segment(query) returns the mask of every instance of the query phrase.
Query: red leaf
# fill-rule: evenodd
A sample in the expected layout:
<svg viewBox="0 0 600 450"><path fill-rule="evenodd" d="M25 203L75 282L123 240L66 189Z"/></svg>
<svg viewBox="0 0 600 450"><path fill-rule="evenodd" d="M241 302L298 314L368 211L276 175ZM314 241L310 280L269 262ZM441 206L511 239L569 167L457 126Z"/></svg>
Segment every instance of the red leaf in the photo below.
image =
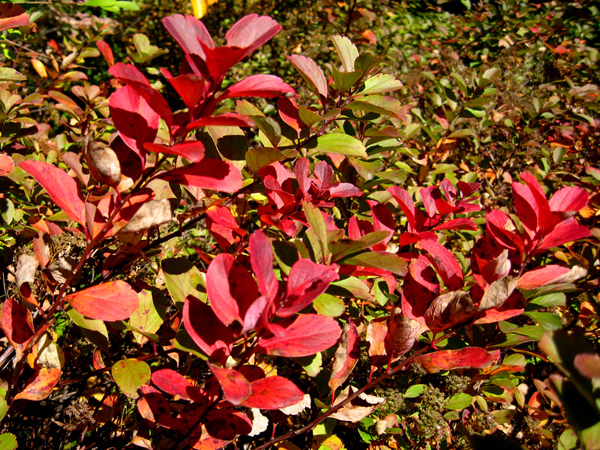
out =
<svg viewBox="0 0 600 450"><path fill-rule="evenodd" d="M214 409L207 413L204 423L193 431L188 443L195 449L200 450L214 450L221 449L236 437L236 435L247 435L252 429L252 423L245 414L240 411L229 409Z"/></svg>
<svg viewBox="0 0 600 450"><path fill-rule="evenodd" d="M457 350L449 350L439 351L420 356L415 361L421 365L430 373L437 373L437 372L463 368L484 368L492 364L494 357L482 348L476 347L467 347Z"/></svg>
<svg viewBox="0 0 600 450"><path fill-rule="evenodd" d="M322 100L326 99L328 95L328 87L327 80L322 70L311 58L299 55L285 56L294 66L308 85L311 90L320 96Z"/></svg>
<svg viewBox="0 0 600 450"><path fill-rule="evenodd" d="M402 309L407 318L415 319L423 317L429 305L440 293L440 286L435 272L430 266L420 259L413 259L409 267L409 273L405 279L402 290Z"/></svg>
<svg viewBox="0 0 600 450"><path fill-rule="evenodd" d="M351 321L344 325L337 350L334 356L330 379L328 384L332 392L335 393L336 389L344 383L347 379L356 365L360 356L360 338L355 324Z"/></svg>
<svg viewBox="0 0 600 450"><path fill-rule="evenodd" d="M159 177L167 181L172 181L180 184L231 193L238 191L242 186L242 177L241 173L232 163L215 159L203 159L201 162L178 168L170 171Z"/></svg>
<svg viewBox="0 0 600 450"><path fill-rule="evenodd" d="M434 228L435 231L452 229L477 231L478 229L477 225L470 219L458 218L460 219L453 219L445 222L439 225Z"/></svg>
<svg viewBox="0 0 600 450"><path fill-rule="evenodd" d="M370 321L367 328L366 339L368 343L368 352L371 364L371 373L373 373L375 367L381 367L389 361L385 347L385 342L388 330L386 318L379 318Z"/></svg>
<svg viewBox="0 0 600 450"><path fill-rule="evenodd" d="M152 375L152 381L158 388L171 395L178 395L187 400L194 400L198 401L202 399L197 387L193 386L189 381L189 380L174 370L168 369L164 369L156 371Z"/></svg>
<svg viewBox="0 0 600 450"><path fill-rule="evenodd" d="M408 223L408 232L416 232L416 213L413 199L410 195L405 189L401 189L397 186L393 186L388 188L388 192L392 195L399 205L407 219Z"/></svg>
<svg viewBox="0 0 600 450"><path fill-rule="evenodd" d="M327 289L330 283L339 278L336 265L329 266L315 263L308 259L301 259L295 263L291 269L287 282L287 293L286 297L277 313L278 317L289 317L307 306Z"/></svg>
<svg viewBox="0 0 600 450"><path fill-rule="evenodd" d="M241 238L247 234L245 230L239 228L234 216L228 208L219 205L209 207L206 211L206 222L207 228L216 240L219 245L225 250L235 243L240 241Z"/></svg>
<svg viewBox="0 0 600 450"><path fill-rule="evenodd" d="M274 410L294 405L303 399L304 394L292 381L280 376L272 376L259 379L251 383L252 394L243 402L243 406L251 408Z"/></svg>
<svg viewBox="0 0 600 450"><path fill-rule="evenodd" d="M267 339L261 338L258 345L268 354L279 356L294 357L309 356L329 348L336 343L340 334L340 327L334 319L328 317L312 314L305 314L297 317L295 321L277 335Z"/></svg>
<svg viewBox="0 0 600 450"><path fill-rule="evenodd" d="M34 333L33 321L31 312L23 305L17 302L13 298L9 298L4 301L0 315L0 327L8 340L19 354L22 349L26 345Z"/></svg>
<svg viewBox="0 0 600 450"><path fill-rule="evenodd" d="M237 83L232 86L228 87L218 99L220 101L227 98L238 97L260 97L264 98L279 97L289 94L295 95L295 90L280 78L273 75L252 75Z"/></svg>
<svg viewBox="0 0 600 450"><path fill-rule="evenodd" d="M55 368L42 368L34 374L30 379L24 389L15 396L13 400L24 400L41 401L48 397L58 382L62 373L61 369Z"/></svg>
<svg viewBox="0 0 600 450"><path fill-rule="evenodd" d="M394 233L395 227L395 223L390 210L384 205L371 200L367 200L372 213L374 231L388 231L388 237L382 241L381 248L377 248L377 250L385 250L385 246L391 239Z"/></svg>
<svg viewBox="0 0 600 450"><path fill-rule="evenodd" d="M85 223L85 205L79 196L79 192L76 181L72 178L64 171L52 165L39 161L31 161L27 160L17 164L20 168L31 174L46 191L55 204L59 206L70 218L83 226Z"/></svg>
<svg viewBox="0 0 600 450"><path fill-rule="evenodd" d="M106 61L107 61L108 64L110 68L111 67L115 64L114 57L112 50L108 44L103 40L97 40L96 45Z"/></svg>
<svg viewBox="0 0 600 450"><path fill-rule="evenodd" d="M250 14L237 21L226 34L227 44L228 47L236 47L245 49L245 54L239 59L241 60L275 36L282 28L275 20L268 16L259 16L256 14Z"/></svg>
<svg viewBox="0 0 600 450"><path fill-rule="evenodd" d="M180 96L188 108L193 108L207 95L208 87L206 80L202 77L192 74L180 74L179 76L173 77L169 71L161 67L161 72Z"/></svg>
<svg viewBox="0 0 600 450"><path fill-rule="evenodd" d="M11 28L15 28L28 25L29 23L29 17L25 10L21 6L10 3L0 3L0 32Z"/></svg>
<svg viewBox="0 0 600 450"><path fill-rule="evenodd" d="M591 236L591 231L585 227L577 223L575 219L571 217L561 222L547 235L545 237L537 248L536 253L540 253L557 246Z"/></svg>
<svg viewBox="0 0 600 450"><path fill-rule="evenodd" d="M166 17L161 20L165 27L178 43L186 54L193 54L198 55L204 58L205 56L203 49L203 45L210 48L214 48L214 44L209 32L201 21L190 15L184 17L181 13L175 15Z"/></svg>
<svg viewBox="0 0 600 450"><path fill-rule="evenodd" d="M173 418L170 413L171 409L163 394L159 391L151 386L147 385L143 385L139 387L144 395L143 398L151 411L156 422L165 427L172 429L179 429L179 422ZM138 400L138 409L140 409L140 413L145 412L145 406L140 405Z"/></svg>
<svg viewBox="0 0 600 450"><path fill-rule="evenodd" d="M557 265L547 265L547 266L536 268L525 273L518 279L517 287L527 290L536 289L544 285L571 282L584 276L588 273L585 269L578 267L570 268Z"/></svg>
<svg viewBox="0 0 600 450"><path fill-rule="evenodd" d="M205 148L201 141L188 141L168 147L164 145L151 143L146 143L143 145L144 149L156 153L163 153L173 155L182 156L195 163L199 162L204 159L205 153Z"/></svg>
<svg viewBox="0 0 600 450"><path fill-rule="evenodd" d="M109 69L110 74L132 88L142 97L146 100L148 104L166 123L169 128L171 126L173 119L171 110L165 98L159 92L152 88L146 77L134 66L130 64L118 63Z"/></svg>
<svg viewBox="0 0 600 450"><path fill-rule="evenodd" d="M14 163L11 157L5 154L0 154L0 176L6 175L7 174L11 172L14 168Z"/></svg>
<svg viewBox="0 0 600 450"><path fill-rule="evenodd" d="M417 246L426 252L426 255L435 267L440 276L449 290L458 290L462 288L463 284L463 275L461 266L455 256L447 249L436 241L425 239L418 242Z"/></svg>
<svg viewBox="0 0 600 450"><path fill-rule="evenodd" d="M505 248L515 250L523 254L525 253L524 245L522 237L508 230L509 227L515 230L514 224L508 215L499 210L493 210L486 215L486 225L488 233L494 238L492 239Z"/></svg>
<svg viewBox="0 0 600 450"><path fill-rule="evenodd" d="M132 86L124 86L113 93L109 99L109 108L113 122L125 144L143 158L144 152L142 146L144 142L153 142L157 134L159 123L159 115L137 91Z"/></svg>
<svg viewBox="0 0 600 450"><path fill-rule="evenodd" d="M115 321L126 320L138 309L139 303L139 299L137 294L126 282L118 280L97 285L69 295L65 298L75 310L89 318L105 321Z"/></svg>
<svg viewBox="0 0 600 450"><path fill-rule="evenodd" d="M298 132L307 126L302 122L299 116L299 109L294 99L293 98L281 97L278 101L278 111L281 118L285 123Z"/></svg>
<svg viewBox="0 0 600 450"><path fill-rule="evenodd" d="M261 230L257 230L250 238L249 243L249 250L252 268L257 280L259 289L261 293L270 299L274 299L277 294L279 288L279 284L276 278L273 268L273 252L270 241Z"/></svg>
<svg viewBox="0 0 600 450"><path fill-rule="evenodd" d="M204 117L196 120L186 125L186 130L190 131L196 128L207 126L227 126L248 127L252 127L255 125L253 121L244 116L234 113L226 113L215 116Z"/></svg>
<svg viewBox="0 0 600 450"><path fill-rule="evenodd" d="M209 266L206 276L206 288L211 307L215 314L223 324L228 325L236 321L242 324L244 323L243 317L252 303L259 296L256 284L250 273L241 265L236 263L234 259L230 254L222 253L215 257Z"/></svg>
<svg viewBox="0 0 600 450"><path fill-rule="evenodd" d="M589 195L587 191L580 187L568 187L561 189L554 194L550 200L549 205L553 212L557 212L570 213L579 211L585 207L589 200Z"/></svg>
<svg viewBox="0 0 600 450"><path fill-rule="evenodd" d="M201 301L193 297L189 297L184 301L183 316L183 320L185 328L194 342L199 346L201 350L213 359L221 363L225 362L231 351L233 340L232 332L219 320L211 308Z"/></svg>
<svg viewBox="0 0 600 450"><path fill-rule="evenodd" d="M216 378L221 386L226 400L236 406L242 404L251 394L252 390L250 384L243 374L234 369L220 368L209 364L209 368Z"/></svg>

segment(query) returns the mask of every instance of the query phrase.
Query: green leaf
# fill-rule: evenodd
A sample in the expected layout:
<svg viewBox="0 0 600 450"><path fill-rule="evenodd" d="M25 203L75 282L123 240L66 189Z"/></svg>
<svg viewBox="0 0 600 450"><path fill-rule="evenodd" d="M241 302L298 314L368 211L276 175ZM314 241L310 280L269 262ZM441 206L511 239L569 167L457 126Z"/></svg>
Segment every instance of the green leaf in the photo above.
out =
<svg viewBox="0 0 600 450"><path fill-rule="evenodd" d="M388 233L387 231L374 231L376 232L369 233L357 240L353 240L346 238L334 241L329 244L329 249L332 254L334 262L348 256L366 249L375 245L382 241L387 237Z"/></svg>
<svg viewBox="0 0 600 450"><path fill-rule="evenodd" d="M392 253L377 251L364 253L347 258L342 261L345 264L350 264L358 266L362 266L375 268L389 271L398 276L405 276L407 272L407 264L405 260Z"/></svg>
<svg viewBox="0 0 600 450"><path fill-rule="evenodd" d="M310 227L315 234L319 241L323 258L327 257L328 253L328 247L327 230L324 218L319 208L308 202L302 202L302 208Z"/></svg>
<svg viewBox="0 0 600 450"><path fill-rule="evenodd" d="M398 100L392 97L379 95L371 95L361 98L360 100L354 101L345 106L344 109L364 111L365 112L372 112L378 114L396 117L396 118L403 119L406 115L406 111Z"/></svg>
<svg viewBox="0 0 600 450"><path fill-rule="evenodd" d="M151 378L151 370L147 363L133 359L123 359L113 365L111 371L112 376L122 392L127 396L134 399L140 398L137 391L141 386L149 382Z"/></svg>
<svg viewBox="0 0 600 450"><path fill-rule="evenodd" d="M564 293L551 293L546 295L534 298L535 299L531 300L528 306L534 305L539 308L548 308L554 306L566 306L566 297Z"/></svg>
<svg viewBox="0 0 600 450"><path fill-rule="evenodd" d="M367 52L360 55L355 61L354 66L354 70L358 70L362 71L366 74L383 62L383 58L378 57L371 54Z"/></svg>
<svg viewBox="0 0 600 450"><path fill-rule="evenodd" d="M325 119L318 114L307 108L301 105L299 107L299 117L305 125L309 126L309 127L317 123L324 121Z"/></svg>
<svg viewBox="0 0 600 450"><path fill-rule="evenodd" d="M14 205L12 201L6 198L0 198L0 213L4 221L7 225L11 224L14 218L15 213L15 209Z"/></svg>
<svg viewBox="0 0 600 450"><path fill-rule="evenodd" d="M344 72L340 71L334 66L332 66L332 76L337 88L341 93L345 92L351 88L359 81L364 72L360 71Z"/></svg>
<svg viewBox="0 0 600 450"><path fill-rule="evenodd" d="M455 131L448 136L449 139L461 138L465 138L471 136L475 136L475 130L471 129L463 129Z"/></svg>
<svg viewBox="0 0 600 450"><path fill-rule="evenodd" d="M65 310L71 319L80 329L83 335L91 342L98 347L108 352L108 331L104 322L100 320L88 319L71 307L69 307Z"/></svg>
<svg viewBox="0 0 600 450"><path fill-rule="evenodd" d="M275 258L278 264L282 271L285 275L289 275L291 268L300 258L296 246L289 242L285 241L276 240L271 242L272 244Z"/></svg>
<svg viewBox="0 0 600 450"><path fill-rule="evenodd" d="M458 393L449 398L446 405L446 409L451 410L456 410L454 411L462 410L470 406L474 398L470 395L465 393Z"/></svg>
<svg viewBox="0 0 600 450"><path fill-rule="evenodd" d="M423 384L417 384L409 387L406 391L403 396L405 398L415 398L419 396L423 393L425 389L425 385Z"/></svg>
<svg viewBox="0 0 600 450"><path fill-rule="evenodd" d="M162 324L164 320L168 300L159 289L153 288L149 288L138 293L139 301L139 306L137 311L135 311L129 319L129 324L138 330L145 333L156 333ZM138 333L134 333L134 337L140 346L147 341L146 337Z"/></svg>
<svg viewBox="0 0 600 450"><path fill-rule="evenodd" d="M331 37L331 39L334 45L335 49L339 56L344 70L346 72L351 72L355 70L355 62L359 55L358 49L356 47L347 37L343 36L336 35Z"/></svg>
<svg viewBox="0 0 600 450"><path fill-rule="evenodd" d="M529 317L545 329L548 330L557 330L562 328L562 323L560 317L556 314L544 312L525 312L524 315Z"/></svg>
<svg viewBox="0 0 600 450"><path fill-rule="evenodd" d="M369 289L361 280L355 277L348 277L332 282L326 292L337 296L371 301L373 299Z"/></svg>
<svg viewBox="0 0 600 450"><path fill-rule="evenodd" d="M262 168L267 166L277 161L281 161L286 159L286 155L282 152L273 148L267 147L259 147L261 148L252 149L245 153L245 157L249 170L253 172L257 172Z"/></svg>
<svg viewBox="0 0 600 450"><path fill-rule="evenodd" d="M0 437L0 450L13 450L18 448L18 444L16 438L13 434L9 433L3 433Z"/></svg>
<svg viewBox="0 0 600 450"><path fill-rule="evenodd" d="M308 375L313 378L317 376L321 372L322 364L322 353L320 352L313 355L303 357L293 358L289 358L299 363Z"/></svg>
<svg viewBox="0 0 600 450"><path fill-rule="evenodd" d="M345 134L337 133L332 133L317 138L315 146L310 153L331 153L362 158L367 159L368 156L365 148L362 142L356 138Z"/></svg>
<svg viewBox="0 0 600 450"><path fill-rule="evenodd" d="M206 297L205 289L199 290L198 287L205 288L204 280L199 270L188 260L184 258L170 258L162 261L162 269L165 275L165 281L169 292L178 309L182 311L184 302L187 296L191 294L205 302Z"/></svg>
<svg viewBox="0 0 600 450"><path fill-rule="evenodd" d="M248 140L245 133L240 127L232 126L207 126L206 129L216 147L221 155L230 160L245 160L245 154L248 150ZM207 153L210 151L207 147Z"/></svg>
<svg viewBox="0 0 600 450"><path fill-rule="evenodd" d="M338 317L342 315L345 311L345 305L343 301L337 297L326 293L323 293L318 297L314 300L313 305L316 311L320 314L324 316L331 317Z"/></svg>
<svg viewBox="0 0 600 450"><path fill-rule="evenodd" d="M368 181L373 179L375 176L383 166L383 162L379 160L373 161L367 161L361 160L354 158L349 158L350 163L357 171L361 177Z"/></svg>
<svg viewBox="0 0 600 450"><path fill-rule="evenodd" d="M25 81L28 79L16 70L8 67L0 67L0 82L16 82Z"/></svg>
<svg viewBox="0 0 600 450"><path fill-rule="evenodd" d="M403 84L393 76L388 74L378 74L364 81L364 89L359 93L364 94L374 94L390 92L397 90L403 87Z"/></svg>
<svg viewBox="0 0 600 450"><path fill-rule="evenodd" d="M5 399L1 397L0 398L0 423L8 411L8 405Z"/></svg>
<svg viewBox="0 0 600 450"><path fill-rule="evenodd" d="M255 124L265 135L271 143L273 147L277 147L281 139L281 128L279 124L271 117L258 116L248 116Z"/></svg>
<svg viewBox="0 0 600 450"><path fill-rule="evenodd" d="M487 86L492 83L500 77L502 73L500 69L496 68L491 68L487 70L486 70L482 76L479 80L479 87L482 88Z"/></svg>
<svg viewBox="0 0 600 450"><path fill-rule="evenodd" d="M89 0L82 5L84 6L97 6L103 8L110 8L115 6L117 2L115 1L117 0Z"/></svg>

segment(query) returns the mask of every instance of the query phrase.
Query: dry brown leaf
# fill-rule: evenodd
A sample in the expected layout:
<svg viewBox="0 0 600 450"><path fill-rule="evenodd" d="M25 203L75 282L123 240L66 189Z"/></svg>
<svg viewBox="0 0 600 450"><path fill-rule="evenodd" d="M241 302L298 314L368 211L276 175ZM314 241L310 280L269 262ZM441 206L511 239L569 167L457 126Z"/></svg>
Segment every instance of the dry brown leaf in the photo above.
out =
<svg viewBox="0 0 600 450"><path fill-rule="evenodd" d="M385 399L363 393L329 417L343 421L356 423L368 416L376 409L385 402ZM334 406L345 400L359 389L349 386L342 391L335 401Z"/></svg>

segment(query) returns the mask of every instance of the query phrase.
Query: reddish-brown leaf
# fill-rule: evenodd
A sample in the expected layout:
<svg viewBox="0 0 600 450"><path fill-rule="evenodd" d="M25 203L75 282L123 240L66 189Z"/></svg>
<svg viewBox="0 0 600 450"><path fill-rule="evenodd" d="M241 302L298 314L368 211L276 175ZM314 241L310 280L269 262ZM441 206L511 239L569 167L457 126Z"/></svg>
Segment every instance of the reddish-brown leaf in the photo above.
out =
<svg viewBox="0 0 600 450"><path fill-rule="evenodd" d="M31 174L46 191L55 204L62 208L69 217L83 226L85 223L85 205L81 198L75 180L69 176L66 172L50 164L39 161L26 160L18 164L20 168Z"/></svg>
<svg viewBox="0 0 600 450"><path fill-rule="evenodd" d="M106 61L107 61L109 67L111 67L115 64L114 57L111 47L103 40L97 40L96 45Z"/></svg>
<svg viewBox="0 0 600 450"><path fill-rule="evenodd" d="M371 371L373 371L375 367L380 367L387 363L388 361L385 345L386 336L388 332L387 319L385 318L379 318L370 321L367 327L366 340L368 343L368 352L371 363Z"/></svg>
<svg viewBox="0 0 600 450"><path fill-rule="evenodd" d="M465 368L484 368L489 366L493 361L494 357L482 348L476 347L468 347L457 350L447 350L439 351L420 356L415 361L421 365L430 373L435 373L454 369Z"/></svg>
<svg viewBox="0 0 600 450"><path fill-rule="evenodd" d="M344 325L337 350L334 356L333 364L331 372L331 376L328 384L332 392L335 393L336 389L344 383L347 379L356 365L360 356L360 338L355 324L351 321Z"/></svg>
<svg viewBox="0 0 600 450"><path fill-rule="evenodd" d="M215 360L224 364L231 351L233 340L233 335L230 329L221 322L209 306L196 298L190 296L184 301L183 318L185 328L194 342L199 346L202 351Z"/></svg>
<svg viewBox="0 0 600 450"><path fill-rule="evenodd" d="M476 312L472 302L471 298L467 292L459 290L446 293L439 296L431 303L426 312L424 317L427 325L434 332L440 331L473 317Z"/></svg>
<svg viewBox="0 0 600 450"><path fill-rule="evenodd" d="M252 423L245 414L240 411L229 409L214 409L207 413L204 423L194 430L188 442L193 449L202 450L216 450L222 448L226 445L238 435L247 435L252 429Z"/></svg>
<svg viewBox="0 0 600 450"><path fill-rule="evenodd" d="M285 56L297 70L308 85L311 90L323 99L326 99L328 95L328 87L326 78L322 70L311 58L300 55Z"/></svg>
<svg viewBox="0 0 600 450"><path fill-rule="evenodd" d="M29 25L29 17L25 10L20 6L15 4L9 3L0 3L0 32L8 29Z"/></svg>
<svg viewBox="0 0 600 450"><path fill-rule="evenodd" d="M144 398L147 404L137 405L144 417L148 416L147 405L153 416L153 420L165 427L172 429L179 429L179 424L171 415L171 409L163 394L152 386L146 385L142 385L140 389L144 395L143 400Z"/></svg>
<svg viewBox="0 0 600 450"><path fill-rule="evenodd" d="M5 154L0 154L0 176L6 175L7 174L11 172L14 168L14 163L11 157Z"/></svg>
<svg viewBox="0 0 600 450"><path fill-rule="evenodd" d="M208 189L212 189L223 192L235 192L241 188L242 184L242 176L240 171L230 162L214 159L205 158L200 162L172 170L161 175L162 179L186 185Z"/></svg>
<svg viewBox="0 0 600 450"><path fill-rule="evenodd" d="M24 345L25 346L34 333L33 322L31 312L24 306L10 297L4 301L2 309L0 313L0 327L11 344L18 353L21 349Z"/></svg>
<svg viewBox="0 0 600 450"><path fill-rule="evenodd" d="M245 407L272 410L291 406L301 401L305 395L292 381L280 376L271 376L259 379L251 383L252 394L242 403Z"/></svg>
<svg viewBox="0 0 600 450"><path fill-rule="evenodd" d="M13 400L24 400L41 401L48 397L58 382L62 373L61 369L55 368L42 368L34 374L27 383L24 389L15 396Z"/></svg>
<svg viewBox="0 0 600 450"><path fill-rule="evenodd" d="M242 404L250 395L252 391L251 385L242 373L234 369L228 368L222 368L209 364L209 368L219 382L223 391L225 399L232 404L236 406Z"/></svg>
<svg viewBox="0 0 600 450"><path fill-rule="evenodd" d="M259 345L267 354L290 357L297 357L313 355L329 348L337 342L341 331L337 322L333 319L328 317L312 314L305 314L297 317L295 321L277 335L267 339L261 338L259 341Z"/></svg>
<svg viewBox="0 0 600 450"><path fill-rule="evenodd" d="M137 293L124 281L118 280L97 285L69 295L65 298L75 310L89 318L105 321L113 321L126 320L138 309L139 303L139 299Z"/></svg>
<svg viewBox="0 0 600 450"><path fill-rule="evenodd" d="M394 362L406 353L413 347L416 340L421 333L421 324L419 321L405 317L402 313L401 308L395 307L387 321L387 332L385 338L385 348L390 362Z"/></svg>

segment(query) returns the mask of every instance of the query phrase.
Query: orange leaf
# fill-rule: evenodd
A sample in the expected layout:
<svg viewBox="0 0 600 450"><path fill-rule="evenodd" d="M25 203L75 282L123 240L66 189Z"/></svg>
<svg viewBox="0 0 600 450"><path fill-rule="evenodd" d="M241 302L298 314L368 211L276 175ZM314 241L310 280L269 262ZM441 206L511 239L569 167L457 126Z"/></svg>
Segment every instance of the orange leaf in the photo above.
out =
<svg viewBox="0 0 600 450"><path fill-rule="evenodd" d="M137 294L125 281L112 281L77 292L66 297L65 300L69 302L74 309L88 318L106 321L113 321L126 320L138 309L139 303L139 299Z"/></svg>
<svg viewBox="0 0 600 450"><path fill-rule="evenodd" d="M34 374L34 376L29 381L26 387L19 393L15 396L15 400L20 399L25 400L40 401L48 397L58 382L62 373L61 369L55 368L43 368Z"/></svg>

